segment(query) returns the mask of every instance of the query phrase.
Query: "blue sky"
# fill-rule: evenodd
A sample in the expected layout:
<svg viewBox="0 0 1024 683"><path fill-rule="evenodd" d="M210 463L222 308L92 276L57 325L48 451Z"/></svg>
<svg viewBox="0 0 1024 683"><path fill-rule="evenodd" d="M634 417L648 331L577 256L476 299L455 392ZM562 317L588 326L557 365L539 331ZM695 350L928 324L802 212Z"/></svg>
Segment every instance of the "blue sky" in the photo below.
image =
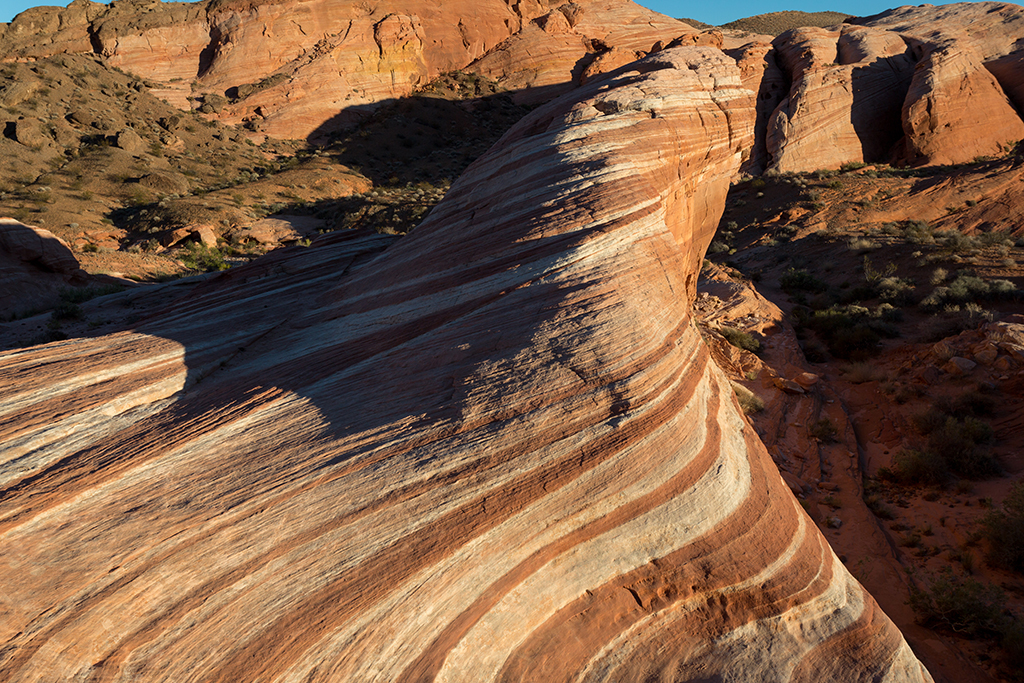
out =
<svg viewBox="0 0 1024 683"><path fill-rule="evenodd" d="M829 0L828 4L812 0L720 0L697 2L690 0L639 0L639 4L670 16L692 18L712 24L722 24L736 19L761 13L785 10L819 11L824 10L840 11L863 16L877 13L889 8L910 3L915 0ZM0 22L8 22L18 13L30 7L48 3L37 0L0 0ZM932 4L949 4L941 0L931 0ZM67 4L71 0L64 0L63 5Z"/></svg>

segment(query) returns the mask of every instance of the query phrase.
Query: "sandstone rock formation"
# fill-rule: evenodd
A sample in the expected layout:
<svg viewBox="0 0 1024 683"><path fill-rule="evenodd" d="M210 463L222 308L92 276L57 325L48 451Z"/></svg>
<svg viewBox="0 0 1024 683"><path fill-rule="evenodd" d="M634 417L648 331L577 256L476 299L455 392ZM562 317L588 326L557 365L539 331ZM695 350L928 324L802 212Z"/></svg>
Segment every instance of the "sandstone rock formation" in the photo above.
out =
<svg viewBox="0 0 1024 683"><path fill-rule="evenodd" d="M24 13L5 29L0 24L0 50L10 56L35 57L64 52L98 52L108 63L159 83L158 93L179 107L200 106L225 123L246 123L253 129L280 138L302 138L356 121L366 108L385 100L405 96L443 72L464 68L512 36L534 48L539 35L545 38L536 62L523 61L507 79L509 87L571 83L573 64L612 48L646 53L655 41L693 31L688 25L645 9L627 0L582 0L575 2L485 0L462 5L412 0L375 6L353 0L315 0L303 3L214 0L192 3L119 2L109 9L87 0L76 0L68 9L40 8ZM483 65L479 72L494 71L498 67Z"/></svg>
<svg viewBox="0 0 1024 683"><path fill-rule="evenodd" d="M724 193L751 143L755 103L734 62L712 47L692 47L660 52L532 113L466 173L420 227L398 243L341 233L307 249L285 250L209 283L203 293L120 334L58 343L0 355L0 438L4 442L0 506L0 678L126 680L529 680L931 680L894 627L841 564L789 491L734 402L728 382L712 361L689 315L699 263L722 212Z"/></svg>
<svg viewBox="0 0 1024 683"><path fill-rule="evenodd" d="M374 7L354 0L267 1L209 0L193 3L118 2L111 7L76 0L66 9L38 8L22 14L8 26L0 25L0 51L12 58L32 58L63 52L95 52L108 63L149 79L155 93L181 108L198 108L209 117L275 137L322 140L336 129L354 124L382 102L407 96L445 72L462 68L496 80L524 102L541 103L666 45L701 44L727 48L744 70L744 85L759 92L757 136L743 171L800 171L837 167L850 162L896 162L914 164L952 164L998 154L1024 137L1024 84L1021 75L1024 10L1014 4L988 3L906 7L831 28L801 28L782 34L768 47L765 37L703 32L625 0L527 1L484 0L467 5L409 0Z"/></svg>
<svg viewBox="0 0 1024 683"><path fill-rule="evenodd" d="M940 7L905 7L872 17L847 20L853 24L834 29L806 28L787 32L774 41L776 57L792 84L787 98L774 110L765 139L771 168L780 171L802 171L836 167L849 162L898 162L914 164L951 164L969 162L980 156L998 155L1024 137L1020 106L1019 47L1024 36L1024 8L1003 3L965 3Z"/></svg>
<svg viewBox="0 0 1024 683"><path fill-rule="evenodd" d="M470 70L496 80L508 89L517 91L520 99L527 102L541 102L568 91L587 79L612 70L645 55L658 43L663 45L682 35L699 34L687 24L664 16L629 2L601 1L567 3L525 25L520 31L469 66Z"/></svg>
<svg viewBox="0 0 1024 683"><path fill-rule="evenodd" d="M81 269L69 246L46 230L26 225L11 218L0 218L0 318L20 314L52 302L63 287L86 285L90 279L87 273Z"/></svg>
<svg viewBox="0 0 1024 683"><path fill-rule="evenodd" d="M882 30L848 25L838 29L806 28L787 33L775 51L776 60L793 81L789 94L772 113L765 144L773 168L780 171L811 170L807 168L836 168L850 161L881 160L891 156L894 146L904 137L900 122L901 110L916 65L907 45L898 34Z"/></svg>

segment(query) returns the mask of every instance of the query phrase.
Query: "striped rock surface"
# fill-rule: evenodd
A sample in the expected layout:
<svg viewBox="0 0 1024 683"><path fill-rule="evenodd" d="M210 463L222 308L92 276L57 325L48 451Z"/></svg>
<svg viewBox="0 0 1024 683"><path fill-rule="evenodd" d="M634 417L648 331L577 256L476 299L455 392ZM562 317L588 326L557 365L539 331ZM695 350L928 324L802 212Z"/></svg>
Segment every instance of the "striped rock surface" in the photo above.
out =
<svg viewBox="0 0 1024 683"><path fill-rule="evenodd" d="M697 272L754 125L754 99L734 62L712 47L665 50L534 112L466 172L422 226L404 239L344 238L278 253L212 282L186 302L117 335L61 342L0 355L0 586L0 679L108 681L930 681L898 631L838 560L795 500L736 404L728 381L712 361L689 314Z"/></svg>

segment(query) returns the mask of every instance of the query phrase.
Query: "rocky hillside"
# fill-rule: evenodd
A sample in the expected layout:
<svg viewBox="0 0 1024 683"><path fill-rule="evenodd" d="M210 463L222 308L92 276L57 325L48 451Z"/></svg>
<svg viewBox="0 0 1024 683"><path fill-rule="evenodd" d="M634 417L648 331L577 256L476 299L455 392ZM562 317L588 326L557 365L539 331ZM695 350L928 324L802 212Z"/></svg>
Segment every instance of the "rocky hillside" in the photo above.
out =
<svg viewBox="0 0 1024 683"><path fill-rule="evenodd" d="M810 12L796 11L780 11L748 17L723 24L721 28L760 34L776 36L789 30L806 27L829 27L844 23L851 15L839 12L829 11Z"/></svg>
<svg viewBox="0 0 1024 683"><path fill-rule="evenodd" d="M1024 371L1020 172L1024 8L998 3L902 8L829 28L801 27L774 37L691 27L621 0L445 5L408 1L384 10L341 0L100 4L78 0L66 9L35 9L0 27L4 63L2 149L12 161L0 195L0 212L29 223L0 222L5 315L17 318L0 326L0 526L5 594L0 606L0 679L295 680L931 680L945 681L1010 680L1019 674L1024 607L1019 544L1019 372ZM228 268L222 273L140 287L98 272L156 276Z"/></svg>

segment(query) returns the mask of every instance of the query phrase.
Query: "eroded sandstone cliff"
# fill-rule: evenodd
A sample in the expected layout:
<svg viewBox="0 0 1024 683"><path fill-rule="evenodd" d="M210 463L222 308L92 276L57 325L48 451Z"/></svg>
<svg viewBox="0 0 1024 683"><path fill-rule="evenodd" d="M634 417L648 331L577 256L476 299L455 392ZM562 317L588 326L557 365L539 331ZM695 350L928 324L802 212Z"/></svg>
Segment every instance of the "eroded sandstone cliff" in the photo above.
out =
<svg viewBox="0 0 1024 683"><path fill-rule="evenodd" d="M1005 3L963 3L944 7L904 7L833 29L807 28L787 32L774 41L776 61L791 84L788 95L774 111L766 129L768 167L782 172L835 168L850 162L897 162L915 165L966 163L980 156L997 156L1024 137L1024 123L1021 119L1019 78L1012 65L1019 62L1024 31L1024 9Z"/></svg>
<svg viewBox="0 0 1024 683"><path fill-rule="evenodd" d="M407 96L445 72L464 69L496 80L525 103L543 103L597 76L669 45L700 44L723 47L743 65L746 86L759 91L756 141L744 171L807 171L855 162L953 164L998 154L1024 137L1024 86L1019 75L1024 35L1024 9L1006 3L965 3L941 7L907 7L830 28L798 28L775 38L714 30L701 33L686 24L645 9L628 0L527 1L485 0L467 5L408 0L377 6L351 0L270 1L212 0L190 3L119 2L109 8L84 0L76 0L67 9L39 8L24 13L8 26L0 25L0 51L9 58L28 59L65 52L93 52L110 64L150 79L154 92L180 108L196 108L225 123L244 125L255 134L322 141L337 129L352 125L381 103Z"/></svg>
<svg viewBox="0 0 1024 683"><path fill-rule="evenodd" d="M728 185L752 141L756 105L734 62L712 47L689 47L661 52L532 113L468 171L416 232L389 247L385 237L330 237L310 248L280 252L207 284L205 292L120 334L56 343L0 355L0 436L5 444L0 505L0 644L0 678L112 680L668 680L931 680L893 625L845 569L791 494L748 423L690 319L697 269L721 214Z"/></svg>

